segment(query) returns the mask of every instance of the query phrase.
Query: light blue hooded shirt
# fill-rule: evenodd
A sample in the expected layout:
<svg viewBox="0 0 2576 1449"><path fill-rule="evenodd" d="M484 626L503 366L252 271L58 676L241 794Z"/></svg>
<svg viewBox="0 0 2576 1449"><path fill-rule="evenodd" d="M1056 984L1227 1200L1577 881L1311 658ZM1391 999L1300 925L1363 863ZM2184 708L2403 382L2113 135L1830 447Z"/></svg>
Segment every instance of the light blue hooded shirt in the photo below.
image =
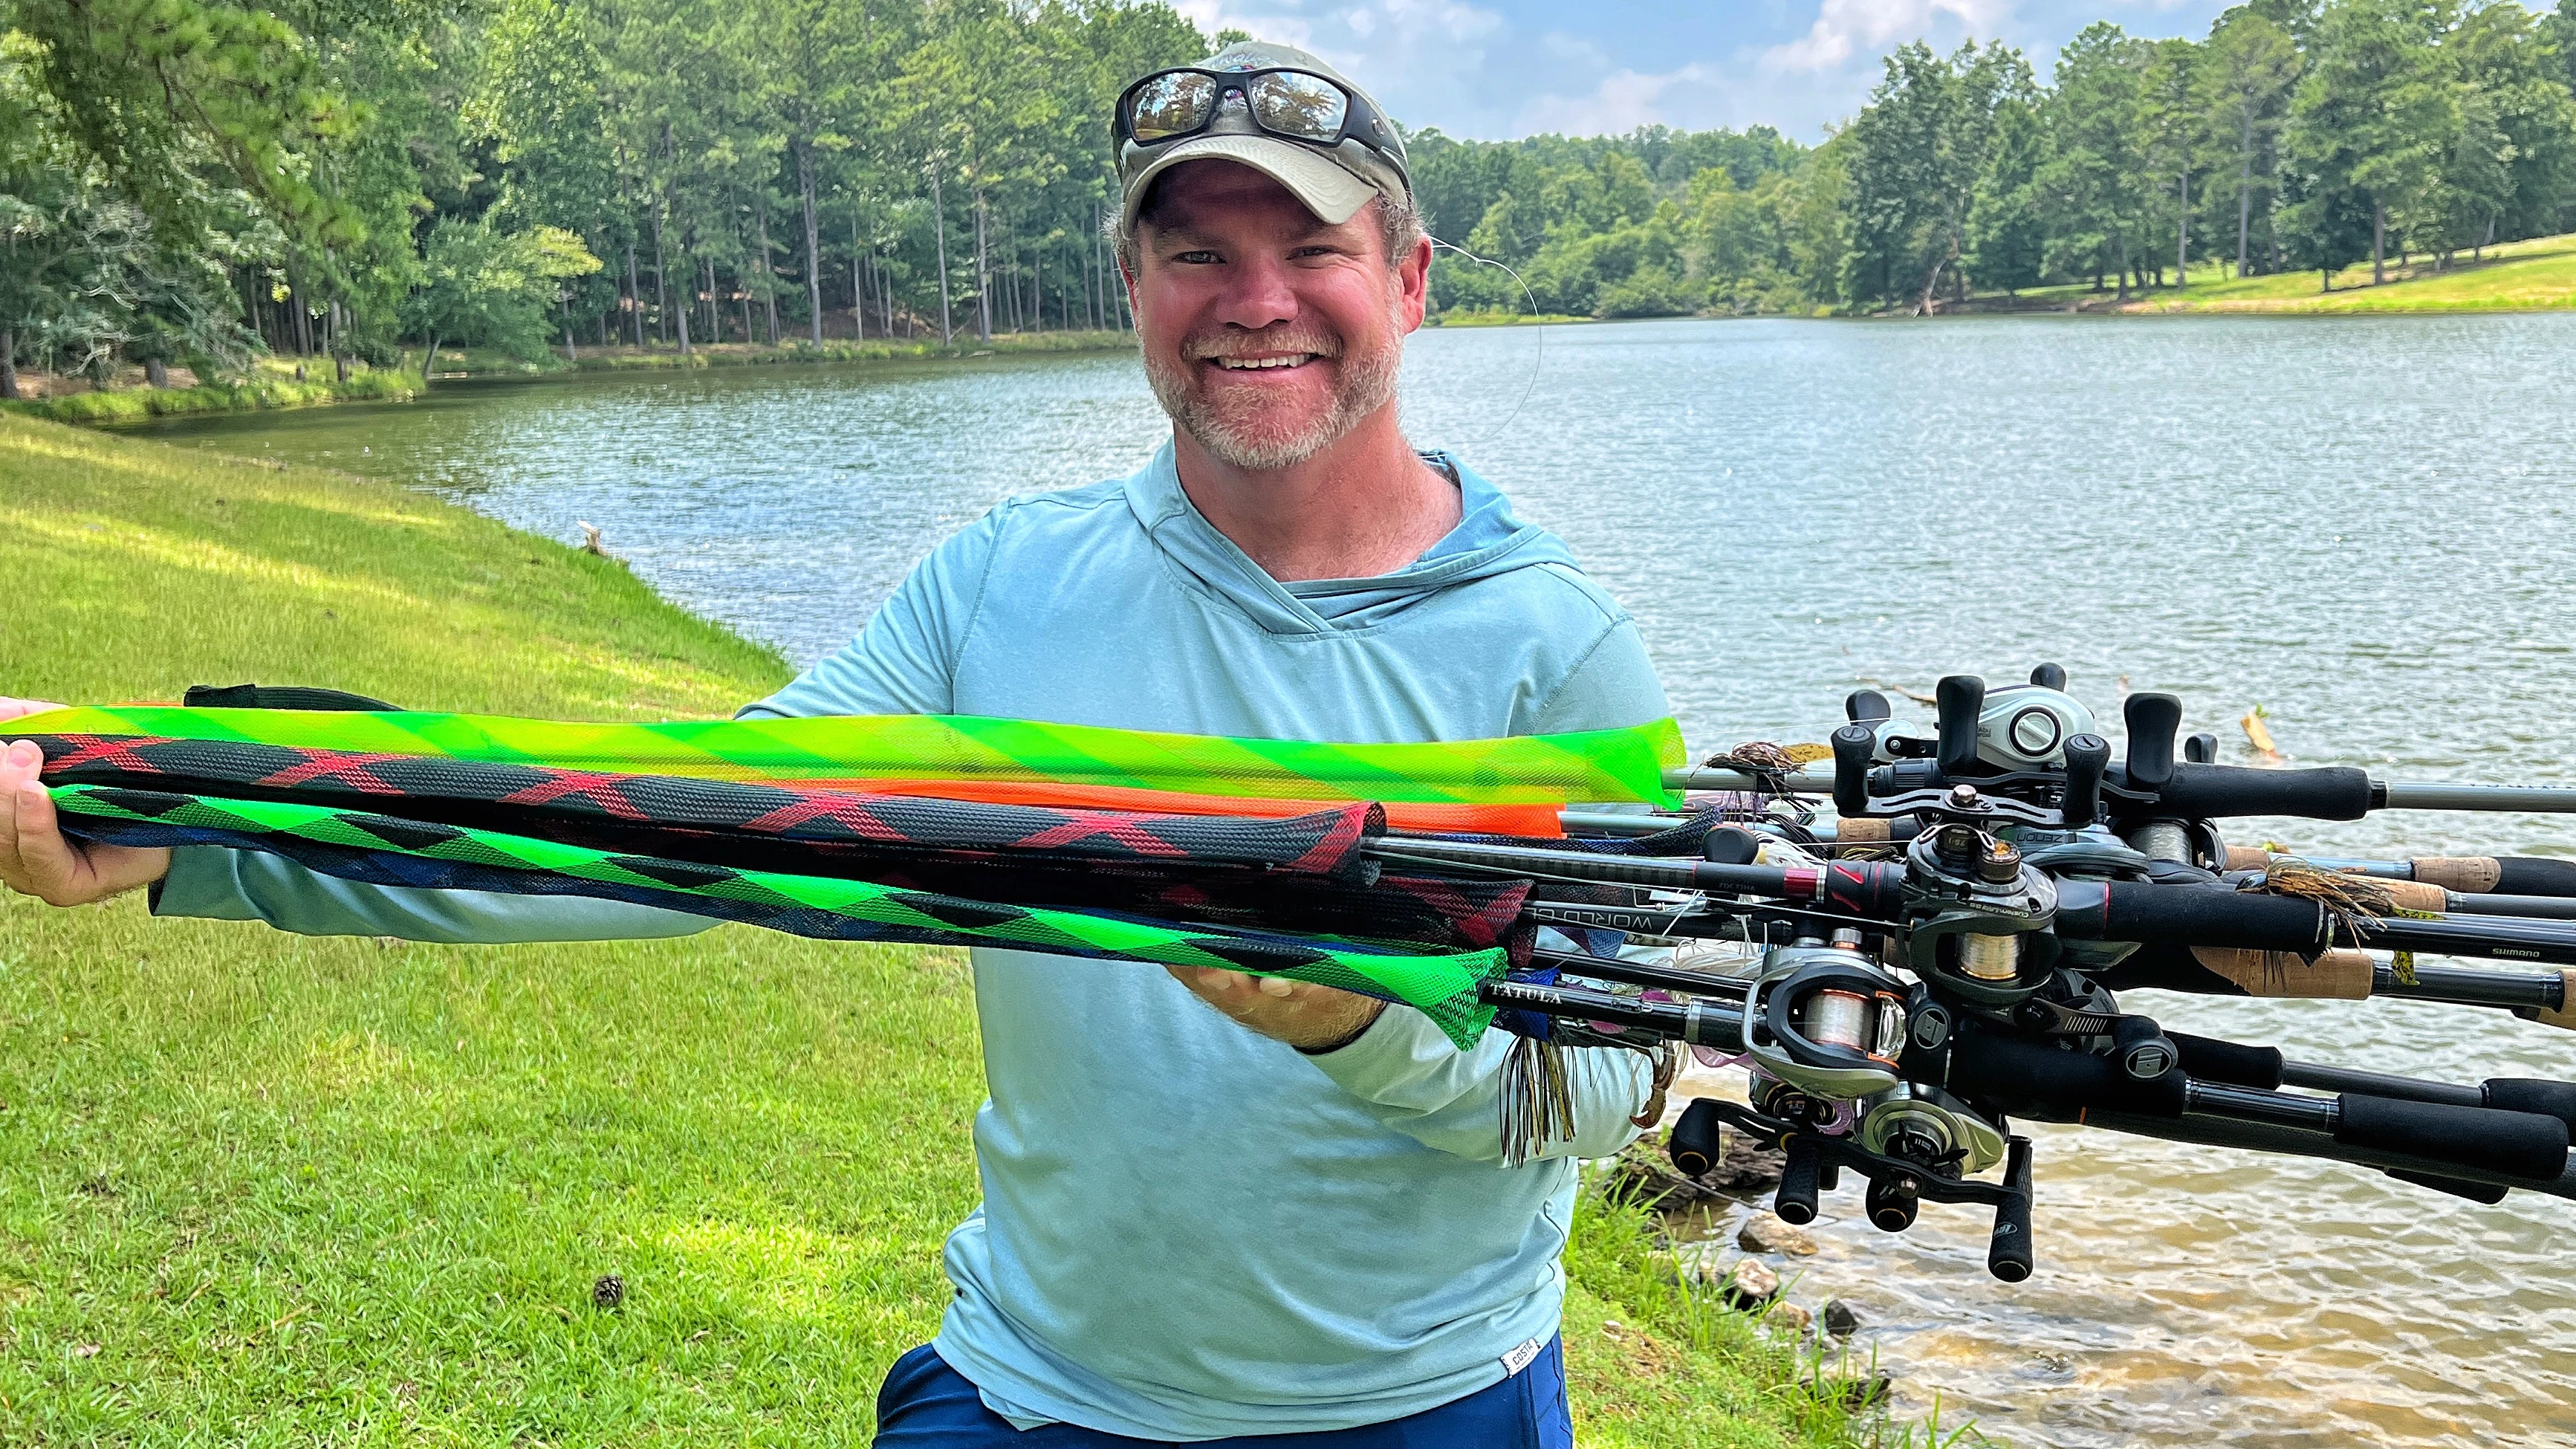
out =
<svg viewBox="0 0 2576 1449"><path fill-rule="evenodd" d="M1155 967L978 949L974 979L989 1093L974 1125L984 1204L949 1237L944 1263L956 1289L934 1346L997 1411L1023 1427L1054 1420L1164 1442L1341 1429L1429 1410L1501 1380L1556 1331L1576 1157L1607 1155L1629 1140L1648 1087L1641 1059L1622 1051L1573 1051L1577 1133L1524 1166L1505 1165L1498 1118L1502 1033L1461 1054L1417 1013L1391 1008L1351 1046L1311 1056L1236 1026ZM1490 483L1441 456L1463 493L1457 528L1407 568L1379 578L1282 583L1267 575L1189 503L1167 446L1132 478L1009 500L932 551L852 643L744 715L962 713L1195 733L1380 743L1630 726L1665 714L1665 700L1634 624L1548 532L1520 522ZM245 851L185 850L156 899L160 913L263 920L296 931L489 941L681 934L705 921L618 903L363 887Z"/></svg>

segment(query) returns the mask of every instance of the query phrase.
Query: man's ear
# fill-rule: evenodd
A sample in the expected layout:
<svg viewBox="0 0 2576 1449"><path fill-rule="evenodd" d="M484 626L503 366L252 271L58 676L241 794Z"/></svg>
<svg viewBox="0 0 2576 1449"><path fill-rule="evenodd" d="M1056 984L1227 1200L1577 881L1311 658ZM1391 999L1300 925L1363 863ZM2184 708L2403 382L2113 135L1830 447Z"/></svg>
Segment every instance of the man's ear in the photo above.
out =
<svg viewBox="0 0 2576 1449"><path fill-rule="evenodd" d="M1428 301L1427 285L1428 271L1434 255L1434 247L1428 235L1417 238L1412 254L1401 262L1397 268L1403 311L1404 331L1408 333L1419 328L1427 311Z"/></svg>

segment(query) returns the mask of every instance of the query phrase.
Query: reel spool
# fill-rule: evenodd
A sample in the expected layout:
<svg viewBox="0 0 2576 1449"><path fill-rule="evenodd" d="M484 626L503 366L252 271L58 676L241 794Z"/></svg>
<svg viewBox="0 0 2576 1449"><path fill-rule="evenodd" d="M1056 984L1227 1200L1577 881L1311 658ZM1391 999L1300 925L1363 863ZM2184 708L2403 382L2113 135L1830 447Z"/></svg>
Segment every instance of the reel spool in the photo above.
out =
<svg viewBox="0 0 2576 1449"><path fill-rule="evenodd" d="M1899 1062L1906 1040L1906 984L1861 953L1858 932L1840 931L1831 944L1809 938L1769 951L1745 998L1745 1049L1757 1071L1756 1090L1761 1110L1778 1118L1816 1123L1838 1115L1838 1106L1883 1094L1900 1087Z"/></svg>
<svg viewBox="0 0 2576 1449"><path fill-rule="evenodd" d="M2059 950L2050 928L2059 897L2054 880L2029 865L2014 846L1974 824L1956 819L1923 833L1908 849L1905 888L1911 909L1929 917L1914 923L1908 935L1906 965L1919 977L1978 1006L2004 1007L2026 998L2049 982ZM1962 785L1957 793L1971 798L1974 792Z"/></svg>

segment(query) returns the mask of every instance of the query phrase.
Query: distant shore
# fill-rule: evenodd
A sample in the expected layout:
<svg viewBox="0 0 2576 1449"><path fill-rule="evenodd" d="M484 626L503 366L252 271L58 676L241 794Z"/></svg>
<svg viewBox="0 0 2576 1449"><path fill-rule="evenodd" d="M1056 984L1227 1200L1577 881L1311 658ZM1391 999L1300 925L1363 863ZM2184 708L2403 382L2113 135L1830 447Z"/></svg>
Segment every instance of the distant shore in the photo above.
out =
<svg viewBox="0 0 2576 1449"><path fill-rule="evenodd" d="M73 424L117 424L162 417L306 407L353 401L407 401L446 381L558 377L587 372L686 370L720 367L946 359L1038 353L1070 353L1133 349L1133 334L1106 330L1000 334L987 341L964 335L951 341L883 339L788 342L777 346L737 343L700 344L683 353L675 346L578 348L572 359L553 352L529 359L487 349L442 348L426 380L406 352L394 368L355 367L348 382L333 381L329 358L305 359L304 377L297 378L294 358L260 357L246 376L228 381L166 387L118 386L57 391L62 380L26 375L44 395L0 402L0 411Z"/></svg>

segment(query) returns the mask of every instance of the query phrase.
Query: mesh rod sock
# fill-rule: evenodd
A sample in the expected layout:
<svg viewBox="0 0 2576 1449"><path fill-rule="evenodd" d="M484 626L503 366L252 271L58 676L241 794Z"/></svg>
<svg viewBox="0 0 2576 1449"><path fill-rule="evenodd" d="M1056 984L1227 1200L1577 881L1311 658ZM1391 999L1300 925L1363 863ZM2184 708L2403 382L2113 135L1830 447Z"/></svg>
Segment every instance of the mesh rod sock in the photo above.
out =
<svg viewBox="0 0 2576 1449"><path fill-rule="evenodd" d="M1494 1012L1478 1000L1479 986L1505 971L1504 950L1409 956L1342 941L1178 926L1148 919L988 903L849 880L746 870L603 851L551 841L294 802L225 800L171 793L77 784L47 787L69 830L87 838L135 844L226 844L289 855L321 868L398 856L471 871L444 877L444 888L605 895L810 935L1009 947L1040 952L1244 971L1350 990L1417 1008L1463 1051L1475 1045Z"/></svg>
<svg viewBox="0 0 2576 1449"><path fill-rule="evenodd" d="M894 778L1054 782L1267 798L1469 804L1632 801L1670 807L1679 800L1661 784L1662 770L1685 762L1680 732L1670 718L1625 729L1459 742L1347 744L1187 735L969 716L863 716L625 724L578 723L426 712L247 710L124 706L60 710L19 720L14 734L152 735L389 754L428 755L579 770L769 780Z"/></svg>

